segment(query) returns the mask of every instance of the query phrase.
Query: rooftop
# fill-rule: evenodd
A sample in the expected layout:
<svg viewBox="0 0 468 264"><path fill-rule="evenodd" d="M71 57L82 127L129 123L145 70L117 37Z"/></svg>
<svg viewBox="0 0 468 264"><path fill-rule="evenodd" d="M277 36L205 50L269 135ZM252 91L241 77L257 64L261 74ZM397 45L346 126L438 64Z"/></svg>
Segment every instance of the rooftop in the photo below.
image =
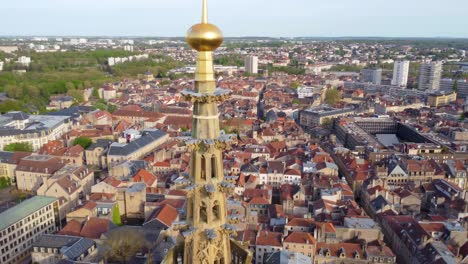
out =
<svg viewBox="0 0 468 264"><path fill-rule="evenodd" d="M0 231L14 224L27 216L32 214L38 210L51 204L58 199L57 198L42 196L35 196L35 197L28 199L17 205L7 210L0 214Z"/></svg>

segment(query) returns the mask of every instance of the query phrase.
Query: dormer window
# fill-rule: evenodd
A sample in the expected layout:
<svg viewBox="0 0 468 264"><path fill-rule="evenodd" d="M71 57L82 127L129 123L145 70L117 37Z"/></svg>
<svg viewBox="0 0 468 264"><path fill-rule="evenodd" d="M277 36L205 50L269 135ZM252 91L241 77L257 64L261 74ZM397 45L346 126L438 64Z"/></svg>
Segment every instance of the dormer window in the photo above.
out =
<svg viewBox="0 0 468 264"><path fill-rule="evenodd" d="M346 257L345 253L345 249L344 248L340 248L340 252L339 250L340 254L339 257L341 258L345 258Z"/></svg>

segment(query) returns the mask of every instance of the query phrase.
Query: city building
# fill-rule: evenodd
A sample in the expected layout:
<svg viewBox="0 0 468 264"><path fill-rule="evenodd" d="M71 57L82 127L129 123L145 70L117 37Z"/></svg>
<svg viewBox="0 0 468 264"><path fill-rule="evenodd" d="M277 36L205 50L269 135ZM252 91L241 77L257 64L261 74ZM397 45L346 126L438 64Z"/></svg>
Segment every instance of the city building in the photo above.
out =
<svg viewBox="0 0 468 264"><path fill-rule="evenodd" d="M98 139L97 141L90 146L85 150L86 164L90 166L96 166L100 168L106 168L107 166L107 153L110 146L113 142L112 140L104 139Z"/></svg>
<svg viewBox="0 0 468 264"><path fill-rule="evenodd" d="M65 167L66 163L62 160L59 159L59 158L47 155L30 155L30 156L23 158L17 165L15 173L17 186L18 190L25 191L30 191L34 192L38 190L54 173Z"/></svg>
<svg viewBox="0 0 468 264"><path fill-rule="evenodd" d="M66 133L70 131L72 125L69 116L31 115L21 112L10 112L0 116L0 149L3 149L7 145L13 143L29 143L33 148L36 151L49 141L59 139Z"/></svg>
<svg viewBox="0 0 468 264"><path fill-rule="evenodd" d="M431 107L438 107L447 105L451 103L456 102L457 98L457 93L453 91L451 92L447 92L440 90L442 91L431 92L433 93L428 94L428 105Z"/></svg>
<svg viewBox="0 0 468 264"><path fill-rule="evenodd" d="M457 97L463 99L468 98L468 81L464 79L455 80L451 79L442 79L440 83L440 90L446 91L447 92L453 92L456 87ZM456 81L456 86L455 84Z"/></svg>
<svg viewBox="0 0 468 264"><path fill-rule="evenodd" d="M247 56L245 59L245 70L247 73L254 74L258 74L258 57L256 56Z"/></svg>
<svg viewBox="0 0 468 264"><path fill-rule="evenodd" d="M19 263L30 256L33 243L43 234L53 233L56 232L59 221L58 207L59 203L58 199L44 196L36 196L24 201L0 214L0 262L6 264L12 264Z"/></svg>
<svg viewBox="0 0 468 264"><path fill-rule="evenodd" d="M419 74L418 89L421 90L439 90L442 72L442 62L433 62L429 63L425 63L421 64L419 70Z"/></svg>
<svg viewBox="0 0 468 264"><path fill-rule="evenodd" d="M31 58L30 57L22 56L20 58L19 56L17 63L24 66L28 67L29 66L31 62Z"/></svg>
<svg viewBox="0 0 468 264"><path fill-rule="evenodd" d="M72 236L58 235L42 234L33 244L32 259L32 263L45 264L51 264L58 263L62 260L72 261L70 262L81 261L88 263L98 263L101 261L90 261L89 256L96 252L97 246L93 240L86 238Z"/></svg>
<svg viewBox="0 0 468 264"><path fill-rule="evenodd" d="M338 109L325 105L320 105L322 106L313 107L309 109L303 110L299 113L299 122L301 126L306 127L312 128L323 124L328 122L329 123L335 118L342 117L350 115L355 114L355 109L349 108Z"/></svg>
<svg viewBox="0 0 468 264"><path fill-rule="evenodd" d="M169 134L168 134L161 130L151 129L142 131L140 137L126 144L118 143L112 143L109 148L107 155L107 164L109 165L117 163L122 161L142 159L153 151L159 146L165 143L169 138Z"/></svg>
<svg viewBox="0 0 468 264"><path fill-rule="evenodd" d="M407 86L409 70L410 62L405 60L403 61L395 61L394 65L392 82L391 83L392 85L397 86L405 87Z"/></svg>
<svg viewBox="0 0 468 264"><path fill-rule="evenodd" d="M378 68L379 69L363 69L361 72L361 78L362 82L376 84L374 85L379 85L381 84L382 76L382 69Z"/></svg>

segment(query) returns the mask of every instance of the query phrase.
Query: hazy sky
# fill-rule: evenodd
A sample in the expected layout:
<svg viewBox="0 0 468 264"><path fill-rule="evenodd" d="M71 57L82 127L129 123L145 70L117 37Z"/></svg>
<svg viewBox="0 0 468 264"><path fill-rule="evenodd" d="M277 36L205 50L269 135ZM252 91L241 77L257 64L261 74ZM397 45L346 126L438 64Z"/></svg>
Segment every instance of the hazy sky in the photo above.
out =
<svg viewBox="0 0 468 264"><path fill-rule="evenodd" d="M468 0L281 0L209 0L210 20L221 28L226 36L283 36L287 37L302 36L378 36L403 37L468 37ZM183 36L189 27L200 20L201 0L1 0L0 9L0 35L90 35L135 36Z"/></svg>

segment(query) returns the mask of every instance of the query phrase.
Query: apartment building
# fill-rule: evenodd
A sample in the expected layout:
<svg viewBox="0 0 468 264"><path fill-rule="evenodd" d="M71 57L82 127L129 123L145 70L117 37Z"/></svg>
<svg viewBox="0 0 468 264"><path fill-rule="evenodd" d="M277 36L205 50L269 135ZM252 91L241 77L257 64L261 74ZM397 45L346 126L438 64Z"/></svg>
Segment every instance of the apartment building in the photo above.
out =
<svg viewBox="0 0 468 264"><path fill-rule="evenodd" d="M457 93L452 91L453 92L437 91L439 92L430 93L428 96L428 105L432 107L438 107L447 105L451 103L456 102L457 98Z"/></svg>
<svg viewBox="0 0 468 264"><path fill-rule="evenodd" d="M0 214L0 262L4 264L10 264L19 263L30 255L33 243L43 234L52 233L57 231L57 226L59 222L59 214L58 209L59 203L58 199L44 196L35 196L1 213Z"/></svg>
<svg viewBox="0 0 468 264"><path fill-rule="evenodd" d="M60 139L63 135L71 130L72 124L69 116L31 115L21 112L10 112L0 116L0 149L3 149L7 145L13 143L29 143L35 151L51 140Z"/></svg>
<svg viewBox="0 0 468 264"><path fill-rule="evenodd" d="M439 90L442 73L442 62L433 62L429 63L425 63L420 65L419 72L419 79L418 83L419 85L418 89L421 90Z"/></svg>

